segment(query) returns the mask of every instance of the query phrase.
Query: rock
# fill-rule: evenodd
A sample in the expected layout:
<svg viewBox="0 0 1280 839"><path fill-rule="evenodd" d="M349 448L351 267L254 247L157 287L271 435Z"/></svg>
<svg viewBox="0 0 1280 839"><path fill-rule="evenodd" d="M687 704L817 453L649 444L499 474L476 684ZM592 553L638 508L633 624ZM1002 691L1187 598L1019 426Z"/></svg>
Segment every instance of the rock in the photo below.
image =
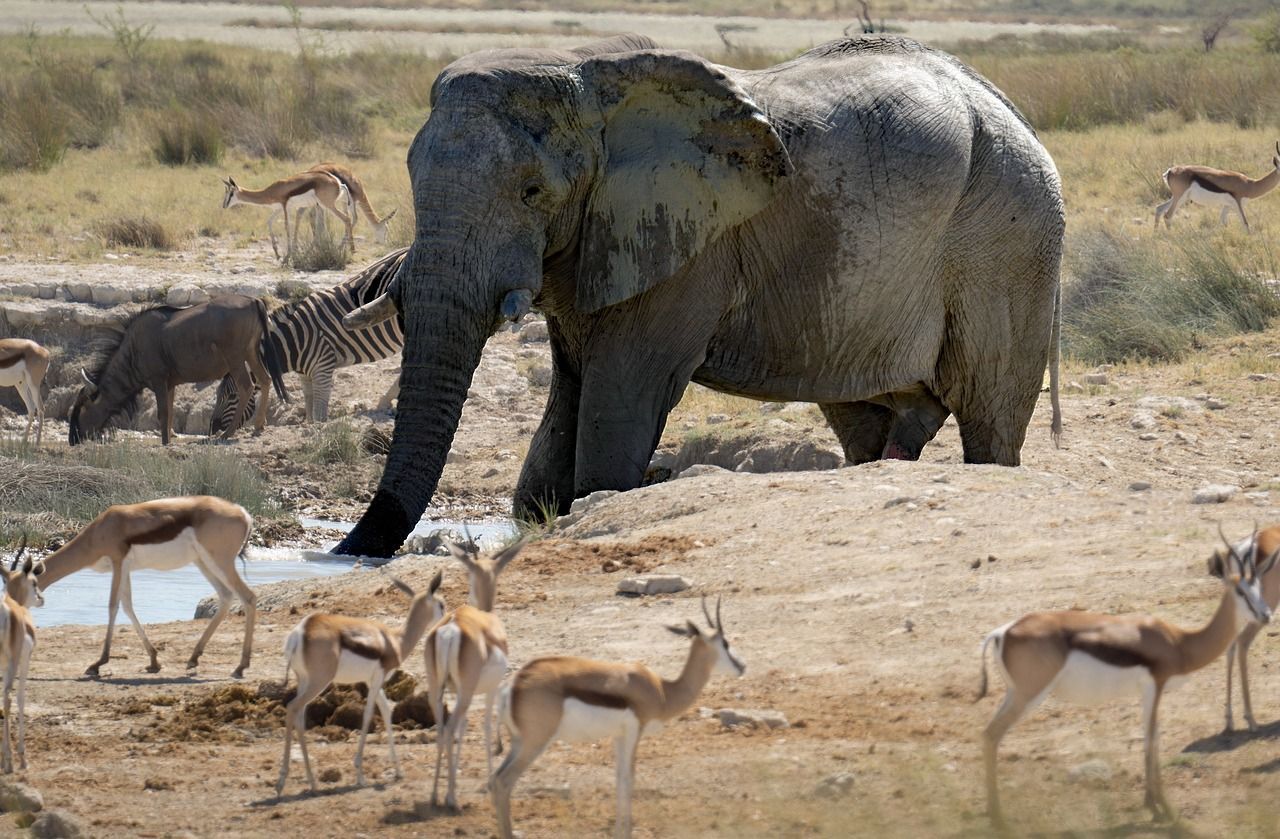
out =
<svg viewBox="0 0 1280 839"><path fill-rule="evenodd" d="M1179 431L1175 431L1173 437L1178 442L1185 445L1194 445L1198 442L1198 438L1194 435L1180 430Z"/></svg>
<svg viewBox="0 0 1280 839"><path fill-rule="evenodd" d="M104 306L114 306L126 303L133 302L132 290L106 285L94 285L91 290L92 301L95 305Z"/></svg>
<svg viewBox="0 0 1280 839"><path fill-rule="evenodd" d="M1138 439L1142 441L1153 441L1158 439L1158 435L1154 433L1148 432L1140 435Z"/></svg>
<svg viewBox="0 0 1280 839"><path fill-rule="evenodd" d="M1198 504L1223 503L1230 500L1239 490L1238 486L1221 484L1222 485L1207 485L1194 490L1191 503Z"/></svg>
<svg viewBox="0 0 1280 839"><path fill-rule="evenodd" d="M1222 400L1215 398L1208 398L1205 402L1205 407L1211 410L1225 410L1229 404Z"/></svg>
<svg viewBox="0 0 1280 839"><path fill-rule="evenodd" d="M720 466L709 464L695 464L679 472L676 476L677 479L697 477L710 474L727 473L730 471Z"/></svg>
<svg viewBox="0 0 1280 839"><path fill-rule="evenodd" d="M1107 373L1089 373L1084 375L1084 381L1086 385L1107 385L1109 381Z"/></svg>
<svg viewBox="0 0 1280 839"><path fill-rule="evenodd" d="M533 321L523 326L520 330L519 339L520 343L539 343L549 341L549 333L547 325L545 321Z"/></svg>
<svg viewBox="0 0 1280 839"><path fill-rule="evenodd" d="M1250 373L1247 378L1251 381L1267 381L1273 378L1271 375L1262 373Z"/></svg>
<svg viewBox="0 0 1280 839"><path fill-rule="evenodd" d="M908 504L915 500L910 496L897 496L885 502L884 507L886 509L901 505Z"/></svg>
<svg viewBox="0 0 1280 839"><path fill-rule="evenodd" d="M318 781L325 783L336 783L340 781L342 777L341 770L335 767L330 767L320 771L318 775Z"/></svg>
<svg viewBox="0 0 1280 839"><path fill-rule="evenodd" d="M31 835L36 839L77 839L88 836L88 829L79 818L64 810L55 809L43 812L31 825Z"/></svg>
<svg viewBox="0 0 1280 839"><path fill-rule="evenodd" d="M34 788L20 782L1 782L0 787L0 810L6 812L39 811L43 809L43 799L41 793Z"/></svg>
<svg viewBox="0 0 1280 839"><path fill-rule="evenodd" d="M582 514L602 501L620 493L616 490L598 490L584 497L574 500L571 506L570 514L576 516Z"/></svg>
<svg viewBox="0 0 1280 839"><path fill-rule="evenodd" d="M396 703L393 709L392 715L393 723L399 724L411 719L423 728L429 728L435 726L435 721L431 706L429 694L425 690Z"/></svg>
<svg viewBox="0 0 1280 839"><path fill-rule="evenodd" d="M1136 411L1133 415L1130 421L1130 426L1135 429L1140 430L1148 430L1156 427L1157 423L1154 415L1148 411Z"/></svg>
<svg viewBox="0 0 1280 839"><path fill-rule="evenodd" d="M65 283L64 287L68 301L87 303L92 302L92 286L85 282L76 281Z"/></svg>
<svg viewBox="0 0 1280 839"><path fill-rule="evenodd" d="M744 725L754 728L785 729L790 727L785 715L780 711L766 710L721 709L716 713L723 727L729 728Z"/></svg>
<svg viewBox="0 0 1280 839"><path fill-rule="evenodd" d="M1146 491L1151 489L1152 485L1150 482L1144 481L1134 481L1130 483L1128 488L1132 491L1137 492Z"/></svg>
<svg viewBox="0 0 1280 839"><path fill-rule="evenodd" d="M690 587L690 582L682 576L671 574L649 574L641 576L623 579L617 584L617 593L622 595L645 596L675 593L686 590Z"/></svg>
<svg viewBox="0 0 1280 839"><path fill-rule="evenodd" d="M843 772L828 776L819 782L814 792L816 796L827 798L839 798L849 795L853 790L855 776L851 773Z"/></svg>
<svg viewBox="0 0 1280 839"><path fill-rule="evenodd" d="M660 450L656 450L651 459L649 466L649 470L658 469L665 469L669 471L674 469L676 462L676 453L670 451Z"/></svg>
<svg viewBox="0 0 1280 839"><path fill-rule="evenodd" d="M1068 780L1073 783L1084 783L1092 785L1104 785L1112 779L1113 773L1111 767L1105 761L1098 759L1093 759L1077 765L1068 770Z"/></svg>
<svg viewBox="0 0 1280 839"><path fill-rule="evenodd" d="M721 424L727 422L730 418L725 414L717 413L715 414L711 414L706 417L706 423L710 425Z"/></svg>

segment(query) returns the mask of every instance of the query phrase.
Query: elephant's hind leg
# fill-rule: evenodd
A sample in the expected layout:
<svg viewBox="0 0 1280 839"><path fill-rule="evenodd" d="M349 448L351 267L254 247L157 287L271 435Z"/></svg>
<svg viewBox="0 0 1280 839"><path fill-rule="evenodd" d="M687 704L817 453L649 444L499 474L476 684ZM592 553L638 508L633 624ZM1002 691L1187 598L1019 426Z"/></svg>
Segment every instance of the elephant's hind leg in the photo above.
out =
<svg viewBox="0 0 1280 839"><path fill-rule="evenodd" d="M945 422L950 413L934 394L921 387L908 393L891 395L890 399L895 417L882 455L884 459L918 460L925 445L932 440Z"/></svg>
<svg viewBox="0 0 1280 839"><path fill-rule="evenodd" d="M824 403L819 405L820 409L842 446L847 464L858 465L880 459L888 443L895 418L893 411L886 407L865 401L838 403Z"/></svg>

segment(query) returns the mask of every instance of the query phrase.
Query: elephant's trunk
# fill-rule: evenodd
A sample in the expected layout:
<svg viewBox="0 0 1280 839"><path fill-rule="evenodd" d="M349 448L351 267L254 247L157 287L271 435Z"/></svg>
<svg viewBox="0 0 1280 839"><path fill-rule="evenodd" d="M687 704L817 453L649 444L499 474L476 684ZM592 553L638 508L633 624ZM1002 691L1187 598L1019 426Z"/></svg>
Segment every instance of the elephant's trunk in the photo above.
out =
<svg viewBox="0 0 1280 839"><path fill-rule="evenodd" d="M337 554L389 557L399 548L430 502L437 485L459 421L467 391L496 317L493 312L478 310L455 297L459 283L432 280L418 276L415 290L432 289L434 299L414 300L415 294L405 293L405 348L394 434L383 476L372 503L356 526L334 550ZM434 298L434 292L444 288L448 299Z"/></svg>

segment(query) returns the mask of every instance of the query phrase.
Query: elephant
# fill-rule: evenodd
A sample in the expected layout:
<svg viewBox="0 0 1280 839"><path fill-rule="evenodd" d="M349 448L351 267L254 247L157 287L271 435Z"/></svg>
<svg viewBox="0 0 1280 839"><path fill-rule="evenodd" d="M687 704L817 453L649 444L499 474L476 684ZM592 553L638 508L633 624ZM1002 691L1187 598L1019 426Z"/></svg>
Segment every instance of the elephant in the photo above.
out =
<svg viewBox="0 0 1280 839"><path fill-rule="evenodd" d="M430 114L407 153L417 222L414 242L387 294L352 319L403 316L406 338L394 438L377 493L338 553L387 556L399 546L433 496L485 343L503 324L535 307L546 315L554 367L548 401L514 491L514 512L565 511L574 499L598 490L639 487L669 414L690 382L753 399L817 402L852 465L884 458L917 458L950 414L957 418L966 463L1017 464L1048 363L1055 442L1062 428L1057 377L1064 212L1057 168L1024 117L994 86L954 57L907 39L889 37L828 42L774 68L742 72L629 35L568 51L501 49L467 55L445 67L432 86Z"/></svg>

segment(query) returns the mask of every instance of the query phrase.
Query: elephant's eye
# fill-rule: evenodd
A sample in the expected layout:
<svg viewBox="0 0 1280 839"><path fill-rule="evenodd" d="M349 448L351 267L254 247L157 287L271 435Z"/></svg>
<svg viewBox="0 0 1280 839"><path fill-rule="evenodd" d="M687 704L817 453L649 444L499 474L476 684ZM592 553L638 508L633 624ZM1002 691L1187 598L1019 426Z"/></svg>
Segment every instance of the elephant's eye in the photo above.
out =
<svg viewBox="0 0 1280 839"><path fill-rule="evenodd" d="M538 198L542 194L543 190L540 184L534 183L530 183L525 186L522 191L522 201L531 206Z"/></svg>

